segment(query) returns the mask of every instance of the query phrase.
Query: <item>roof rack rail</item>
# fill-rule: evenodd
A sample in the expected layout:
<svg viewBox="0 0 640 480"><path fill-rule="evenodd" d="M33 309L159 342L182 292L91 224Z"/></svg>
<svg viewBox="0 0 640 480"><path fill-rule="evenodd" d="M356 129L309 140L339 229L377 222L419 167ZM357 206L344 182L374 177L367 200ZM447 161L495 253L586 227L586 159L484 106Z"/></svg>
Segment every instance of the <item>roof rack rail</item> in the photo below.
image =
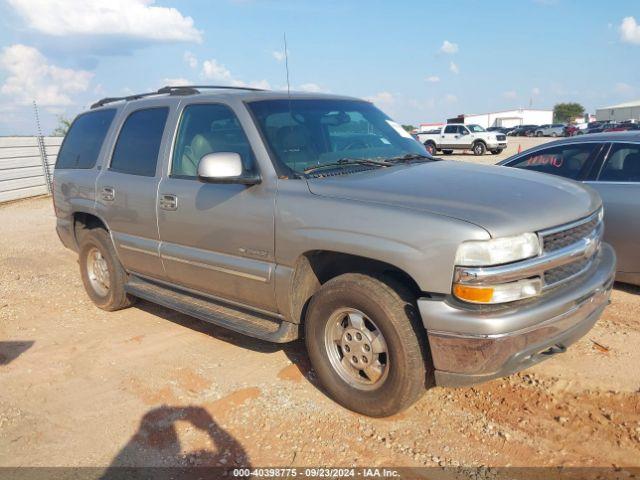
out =
<svg viewBox="0 0 640 480"><path fill-rule="evenodd" d="M191 92L186 94L199 93L198 89L221 89L236 90L259 91L265 91L265 89L258 88L252 87L238 86L220 85L187 85L183 86L167 86L162 88L158 90L158 93L185 94L180 92L181 90Z"/></svg>
<svg viewBox="0 0 640 480"><path fill-rule="evenodd" d="M218 85L192 85L187 86L166 86L161 88L154 92L150 92L120 97L106 97L91 105L91 109L101 107L109 103L120 101L128 101L135 100L150 96L163 94L176 95L190 95L200 93L198 89L221 89L236 90L259 91L264 91L264 89L249 87L238 86Z"/></svg>
<svg viewBox="0 0 640 480"><path fill-rule="evenodd" d="M149 96L156 95L158 92L146 92L148 93L143 93L126 96L120 97L107 97L100 100L91 105L91 109L97 108L105 105L111 103L118 101L129 101L143 98Z"/></svg>

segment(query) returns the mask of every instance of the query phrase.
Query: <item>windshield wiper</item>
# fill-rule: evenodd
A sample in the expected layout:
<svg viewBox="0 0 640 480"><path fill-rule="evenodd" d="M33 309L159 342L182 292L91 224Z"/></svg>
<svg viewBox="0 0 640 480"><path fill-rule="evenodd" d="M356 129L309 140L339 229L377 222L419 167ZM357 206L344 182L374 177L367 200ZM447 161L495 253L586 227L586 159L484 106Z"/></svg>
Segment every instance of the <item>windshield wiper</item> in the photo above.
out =
<svg viewBox="0 0 640 480"><path fill-rule="evenodd" d="M347 166L354 165L360 165L373 166L386 167L392 165L392 164L385 160L373 160L369 159L349 158L343 158L335 162L327 163L309 167L303 170L304 173L311 173L318 170L326 168Z"/></svg>
<svg viewBox="0 0 640 480"><path fill-rule="evenodd" d="M413 160L430 161L435 161L442 160L439 158L421 154L413 153L409 153L404 155L395 157L387 158L384 160L387 162L408 162Z"/></svg>

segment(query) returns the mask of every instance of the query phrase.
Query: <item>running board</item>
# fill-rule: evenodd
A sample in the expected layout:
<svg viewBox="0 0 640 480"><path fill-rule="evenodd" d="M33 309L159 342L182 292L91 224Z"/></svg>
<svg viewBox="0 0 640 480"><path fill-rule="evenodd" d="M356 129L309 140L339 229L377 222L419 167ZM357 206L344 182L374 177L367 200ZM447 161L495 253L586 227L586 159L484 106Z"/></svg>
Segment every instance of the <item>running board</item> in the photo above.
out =
<svg viewBox="0 0 640 480"><path fill-rule="evenodd" d="M183 313L213 324L241 333L248 336L276 343L286 343L299 338L299 325L245 309L242 309L218 302L205 297L188 293L162 285L131 275L125 287L126 292L132 295Z"/></svg>

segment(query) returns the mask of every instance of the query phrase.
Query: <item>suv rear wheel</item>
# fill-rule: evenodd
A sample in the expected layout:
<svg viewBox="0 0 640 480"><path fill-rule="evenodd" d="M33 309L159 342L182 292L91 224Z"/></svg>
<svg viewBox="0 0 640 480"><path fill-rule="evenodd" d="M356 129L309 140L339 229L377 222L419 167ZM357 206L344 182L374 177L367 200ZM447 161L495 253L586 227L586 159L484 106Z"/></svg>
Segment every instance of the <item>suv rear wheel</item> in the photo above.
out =
<svg viewBox="0 0 640 480"><path fill-rule="evenodd" d="M109 234L102 228L94 228L84 232L80 238L80 249L79 260L81 276L86 292L96 306L107 311L113 311L128 307L135 302L135 298L127 294L124 289L126 281L126 274L119 261Z"/></svg>
<svg viewBox="0 0 640 480"><path fill-rule="evenodd" d="M305 340L310 359L318 375L320 383L333 399L347 408L369 416L380 417L394 414L406 408L416 401L424 390L426 380L428 356L425 352L426 338L420 325L416 307L410 292L385 277L377 278L362 274L344 274L326 282L312 298L306 315Z"/></svg>
<svg viewBox="0 0 640 480"><path fill-rule="evenodd" d="M433 156L436 155L437 151L437 149L436 145L432 142L428 142L424 144L424 145L428 153Z"/></svg>

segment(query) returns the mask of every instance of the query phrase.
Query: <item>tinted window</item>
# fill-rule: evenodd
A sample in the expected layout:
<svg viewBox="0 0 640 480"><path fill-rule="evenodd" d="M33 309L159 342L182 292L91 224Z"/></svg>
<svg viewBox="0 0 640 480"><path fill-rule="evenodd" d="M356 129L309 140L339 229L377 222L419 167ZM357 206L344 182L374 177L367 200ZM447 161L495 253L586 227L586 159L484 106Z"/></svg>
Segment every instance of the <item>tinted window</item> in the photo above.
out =
<svg viewBox="0 0 640 480"><path fill-rule="evenodd" d="M346 159L384 159L413 154L427 155L425 148L400 126L369 102L333 99L294 99L290 100L268 100L252 102L248 104L265 139L275 159L289 168L298 172Z"/></svg>
<svg viewBox="0 0 640 480"><path fill-rule="evenodd" d="M517 161L507 164L512 167L521 168L535 171L557 175L572 179L579 179L587 164L588 160L599 145L595 143L585 143L583 144L570 144L536 151L536 152L520 157Z"/></svg>
<svg viewBox="0 0 640 480"><path fill-rule="evenodd" d="M72 125L64 140L56 162L56 169L67 168L89 169L94 167L105 137L115 115L115 109L108 109L91 112L78 116Z"/></svg>
<svg viewBox="0 0 640 480"><path fill-rule="evenodd" d="M458 127L456 126L446 126L444 132L442 133L453 134L454 134L458 132Z"/></svg>
<svg viewBox="0 0 640 480"><path fill-rule="evenodd" d="M137 175L154 176L162 137L168 113L168 108L162 107L135 111L128 116L120 132L113 154L110 169L117 171Z"/></svg>
<svg viewBox="0 0 640 480"><path fill-rule="evenodd" d="M238 119L228 106L217 104L199 104L187 106L184 110L180 123L171 170L171 175L193 177L197 176L197 167L201 158L207 154L217 152L234 152L240 155L246 170L250 170L254 164L254 157L248 141Z"/></svg>
<svg viewBox="0 0 640 480"><path fill-rule="evenodd" d="M605 181L634 182L640 182L640 145L636 144L613 144L612 148L602 169L598 180Z"/></svg>

